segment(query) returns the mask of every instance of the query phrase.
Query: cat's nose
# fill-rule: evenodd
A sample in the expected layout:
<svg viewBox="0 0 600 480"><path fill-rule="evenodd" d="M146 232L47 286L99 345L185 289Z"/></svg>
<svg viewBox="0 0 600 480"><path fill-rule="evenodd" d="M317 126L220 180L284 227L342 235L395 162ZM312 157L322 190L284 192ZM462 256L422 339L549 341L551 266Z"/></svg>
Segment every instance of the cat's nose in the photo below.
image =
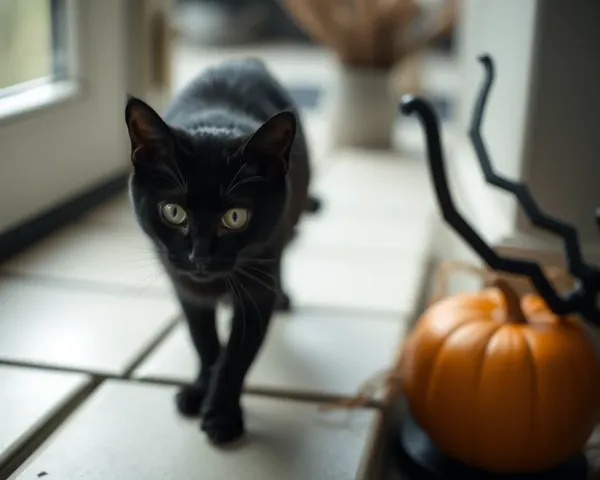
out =
<svg viewBox="0 0 600 480"><path fill-rule="evenodd" d="M199 268L203 266L205 267L209 262L210 255L210 251L209 244L204 240L199 240L194 243L192 250L189 253L189 259L191 263L195 265Z"/></svg>
<svg viewBox="0 0 600 480"><path fill-rule="evenodd" d="M198 258L193 253L189 255L189 259L192 264L195 265L199 272L200 271L205 271L208 264L208 262Z"/></svg>

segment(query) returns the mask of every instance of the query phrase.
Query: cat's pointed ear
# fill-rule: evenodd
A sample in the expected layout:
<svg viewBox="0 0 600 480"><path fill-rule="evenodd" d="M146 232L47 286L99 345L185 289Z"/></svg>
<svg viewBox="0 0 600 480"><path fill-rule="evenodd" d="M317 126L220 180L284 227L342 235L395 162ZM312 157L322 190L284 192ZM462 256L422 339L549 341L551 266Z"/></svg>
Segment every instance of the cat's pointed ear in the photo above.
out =
<svg viewBox="0 0 600 480"><path fill-rule="evenodd" d="M167 159L173 154L174 144L173 135L169 128L160 117L148 104L137 98L129 96L128 98L125 110L125 120L127 125L132 148L132 160L134 165L142 163L148 165L153 163L160 159Z"/></svg>
<svg viewBox="0 0 600 480"><path fill-rule="evenodd" d="M296 116L291 112L285 111L276 114L264 123L252 136L246 143L244 147L244 151L248 156L250 160L267 161L271 163L268 166L269 170L275 169L281 173L285 174L289 167L289 159L293 142L295 137L297 125Z"/></svg>

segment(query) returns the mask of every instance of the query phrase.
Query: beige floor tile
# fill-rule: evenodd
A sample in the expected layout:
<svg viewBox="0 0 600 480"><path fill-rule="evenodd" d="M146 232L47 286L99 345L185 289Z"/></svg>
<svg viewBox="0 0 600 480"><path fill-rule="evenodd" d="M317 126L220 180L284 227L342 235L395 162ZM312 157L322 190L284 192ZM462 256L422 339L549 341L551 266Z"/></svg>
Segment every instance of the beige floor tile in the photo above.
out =
<svg viewBox="0 0 600 480"><path fill-rule="evenodd" d="M370 153L364 157L358 151L348 151L335 154L330 166L316 182L315 190L323 202L324 207L319 214L304 217L296 243L304 248L319 247L348 247L368 249L368 254L377 254L379 250L393 250L397 252L422 254L428 249L432 226L437 219L429 189L427 173L420 162L392 158L392 154Z"/></svg>
<svg viewBox="0 0 600 480"><path fill-rule="evenodd" d="M411 212L415 216L424 215L435 210L433 191L425 162L406 158L399 154L387 152L371 152L353 149L337 151L332 166L316 183L315 189L331 202L362 210L384 212L396 212L400 210Z"/></svg>
<svg viewBox="0 0 600 480"><path fill-rule="evenodd" d="M344 238L343 232L332 229L326 238L320 228L312 231L309 225L306 238L302 240L302 232L285 256L284 275L286 284L299 306L370 309L403 313L411 309L419 290L427 249L424 242L420 251L410 250L424 238L421 226L414 232L407 232L403 242L399 242L398 231L388 237L374 235L371 241L376 248L368 247L369 238L365 230L352 240ZM162 268L154 258L147 241L142 233L105 224L88 222L64 230L4 265L3 270L7 272L32 275L52 279L95 282L117 293L144 297L156 295L171 296L171 289Z"/></svg>
<svg viewBox="0 0 600 480"><path fill-rule="evenodd" d="M52 478L67 479L84 478L88 480L183 479L221 480L226 479L265 480L305 480L310 479L345 480L356 478L375 421L379 414L372 410L360 410L349 414L323 414L313 404L246 396L243 402L246 411L248 438L239 448L223 450L211 447L199 430L197 421L180 418L175 413L172 400L174 389L165 387L107 382L83 405L12 478L31 479L43 470Z"/></svg>
<svg viewBox="0 0 600 480"><path fill-rule="evenodd" d="M292 247L286 256L283 272L284 284L292 296L296 305L304 307L322 307L402 314L409 314L413 312L422 288L428 256L427 248L420 253L399 251L397 248L372 250L363 248L343 247L318 247L304 248L300 245Z"/></svg>
<svg viewBox="0 0 600 480"><path fill-rule="evenodd" d="M174 319L179 313L179 309L170 298L156 299L131 296L119 296L26 282L8 278L0 280L0 360L6 360L72 368L95 372L122 374L144 350Z"/></svg>
<svg viewBox="0 0 600 480"><path fill-rule="evenodd" d="M302 221L295 243L297 247L308 248L317 247L348 247L364 249L368 253L376 253L380 250L387 250L406 253L417 253L421 254L427 249L433 223L433 215L428 211L419 213L412 209L374 208L370 209L357 206L344 205L334 200L329 201L329 196L325 195L321 198L325 207L316 215L306 215Z"/></svg>
<svg viewBox="0 0 600 480"><path fill-rule="evenodd" d="M48 419L77 392L87 384L89 378L84 375L63 373L12 367L0 365L0 464L4 461Z"/></svg>
<svg viewBox="0 0 600 480"><path fill-rule="evenodd" d="M290 394L302 394L336 396L353 396L363 382L391 365L404 334L406 322L398 316L386 315L379 316L346 312L323 314L308 312L298 312L290 315L277 315L272 321L268 337L259 356L248 375L247 387L253 390L265 390ZM190 341L186 325L182 323L134 373L134 377L188 382L192 380L197 370L198 360ZM230 314L223 309L219 314L220 331L223 339L227 338Z"/></svg>
<svg viewBox="0 0 600 480"><path fill-rule="evenodd" d="M326 124L326 118L322 113L315 111L304 111L301 114L307 138L307 142L309 150L312 178L311 184L314 184L316 178L322 175L325 170L331 165L333 158L329 153L331 146L327 137Z"/></svg>
<svg viewBox="0 0 600 480"><path fill-rule="evenodd" d="M62 230L6 263L2 267L0 271L38 276L47 278L79 281L98 282L114 287L118 292L139 295L170 294L170 287L161 267L156 259L149 243L141 232L136 229L123 228L118 225L100 223L84 222Z"/></svg>
<svg viewBox="0 0 600 480"><path fill-rule="evenodd" d="M324 306L404 313L412 313L420 292L427 261L429 257L432 228L437 219L433 204L425 166L420 162L393 158L393 154L349 150L336 153L332 166L316 181L316 192L324 200L323 212L304 219L297 238L286 255L284 279L298 305Z"/></svg>

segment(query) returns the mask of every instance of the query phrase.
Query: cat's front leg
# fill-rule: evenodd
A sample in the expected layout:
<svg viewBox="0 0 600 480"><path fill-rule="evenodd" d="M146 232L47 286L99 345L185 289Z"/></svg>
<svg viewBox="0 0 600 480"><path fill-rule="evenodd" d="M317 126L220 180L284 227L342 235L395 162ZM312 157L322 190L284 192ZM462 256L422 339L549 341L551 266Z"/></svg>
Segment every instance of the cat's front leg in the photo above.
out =
<svg viewBox="0 0 600 480"><path fill-rule="evenodd" d="M265 294L259 298L251 294L252 297L244 295L241 300L235 304L231 333L227 346L223 349L212 374L209 391L202 409L202 429L213 443L222 444L237 440L244 432L243 414L240 402L245 377L263 342L274 307L275 301L275 294Z"/></svg>
<svg viewBox="0 0 600 480"><path fill-rule="evenodd" d="M200 362L200 369L195 381L190 385L184 387L176 394L176 404L180 413L186 416L194 416L199 415L210 381L211 373L220 353L221 347L217 336L215 310L214 306L200 305L180 299L186 318L192 342L198 354Z"/></svg>
<svg viewBox="0 0 600 480"><path fill-rule="evenodd" d="M278 287L278 293L275 305L275 310L282 312L288 312L292 310L291 300L289 296L286 292L283 285L282 274L282 254L280 254L278 260L275 265L275 277L277 281Z"/></svg>

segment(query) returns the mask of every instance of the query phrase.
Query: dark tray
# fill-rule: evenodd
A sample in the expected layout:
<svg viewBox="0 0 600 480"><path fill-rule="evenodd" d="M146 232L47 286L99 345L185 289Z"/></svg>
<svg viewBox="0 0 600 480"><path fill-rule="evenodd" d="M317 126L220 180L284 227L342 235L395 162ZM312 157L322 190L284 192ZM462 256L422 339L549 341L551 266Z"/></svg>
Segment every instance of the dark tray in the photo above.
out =
<svg viewBox="0 0 600 480"><path fill-rule="evenodd" d="M399 427L392 437L392 451L397 467L402 473L405 480L465 480L469 479L484 480L587 480L589 476L589 468L586 458L583 453L569 460L551 471L532 474L495 474L471 468L461 463L444 456L427 435L418 425L408 412Z"/></svg>

